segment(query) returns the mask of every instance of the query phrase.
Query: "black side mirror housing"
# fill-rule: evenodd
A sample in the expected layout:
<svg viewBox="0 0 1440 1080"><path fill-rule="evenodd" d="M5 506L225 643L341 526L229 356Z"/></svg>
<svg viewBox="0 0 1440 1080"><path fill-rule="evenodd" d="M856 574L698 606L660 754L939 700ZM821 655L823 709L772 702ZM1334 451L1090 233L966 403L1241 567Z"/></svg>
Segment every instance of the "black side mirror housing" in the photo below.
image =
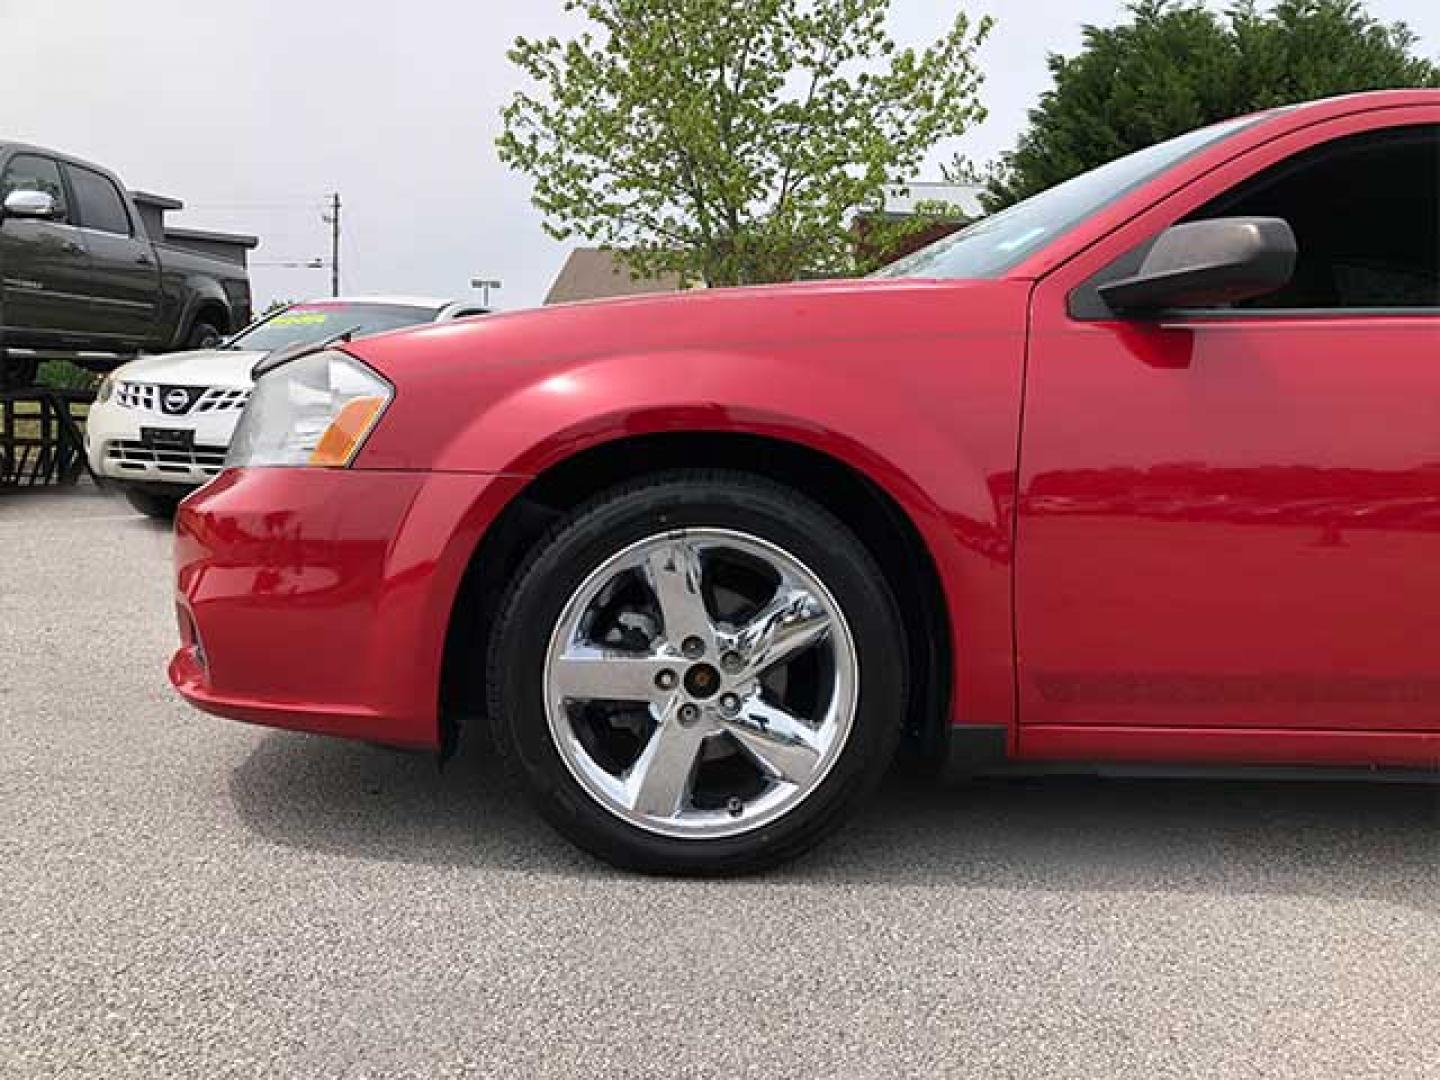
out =
<svg viewBox="0 0 1440 1080"><path fill-rule="evenodd" d="M1097 291L1104 302L1116 313L1128 315L1151 314L1168 309L1204 307L1225 304L1273 292L1289 282L1294 272L1298 247L1291 227L1284 219L1264 217L1233 217L1185 223L1171 227L1158 237L1136 275L1100 285Z"/></svg>

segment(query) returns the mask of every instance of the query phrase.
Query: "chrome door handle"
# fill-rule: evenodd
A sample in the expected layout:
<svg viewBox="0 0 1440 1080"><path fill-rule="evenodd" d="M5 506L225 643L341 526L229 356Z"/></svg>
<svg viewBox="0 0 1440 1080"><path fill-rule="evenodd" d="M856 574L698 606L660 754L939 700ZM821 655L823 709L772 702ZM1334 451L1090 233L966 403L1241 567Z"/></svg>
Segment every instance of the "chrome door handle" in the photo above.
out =
<svg viewBox="0 0 1440 1080"><path fill-rule="evenodd" d="M85 249L80 245L72 241L66 241L63 245L63 250L70 254L83 254Z"/></svg>

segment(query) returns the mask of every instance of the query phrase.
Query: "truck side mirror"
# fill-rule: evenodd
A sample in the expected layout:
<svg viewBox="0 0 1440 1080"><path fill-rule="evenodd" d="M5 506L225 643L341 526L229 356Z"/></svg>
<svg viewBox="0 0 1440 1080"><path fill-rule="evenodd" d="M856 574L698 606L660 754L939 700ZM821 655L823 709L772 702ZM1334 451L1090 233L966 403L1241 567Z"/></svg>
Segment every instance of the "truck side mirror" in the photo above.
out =
<svg viewBox="0 0 1440 1080"><path fill-rule="evenodd" d="M4 199L3 210L5 217L48 220L57 216L57 203L54 197L48 193L38 190L18 189L9 193Z"/></svg>
<svg viewBox="0 0 1440 1080"><path fill-rule="evenodd" d="M1135 275L1098 286L1098 294L1113 311L1123 314L1147 314L1167 309L1205 307L1229 303L1270 293L1286 285L1293 275L1297 254L1297 243L1289 224L1280 218L1234 216L1175 225L1160 234Z"/></svg>

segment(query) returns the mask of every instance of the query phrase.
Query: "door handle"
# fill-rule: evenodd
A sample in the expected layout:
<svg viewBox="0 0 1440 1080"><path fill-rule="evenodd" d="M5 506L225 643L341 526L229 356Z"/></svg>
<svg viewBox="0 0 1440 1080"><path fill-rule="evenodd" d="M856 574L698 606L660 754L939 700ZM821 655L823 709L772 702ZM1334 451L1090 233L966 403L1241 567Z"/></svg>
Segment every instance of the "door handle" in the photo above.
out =
<svg viewBox="0 0 1440 1080"><path fill-rule="evenodd" d="M148 266L152 264L152 261L149 256L142 254L136 257L135 262L140 265Z"/></svg>
<svg viewBox="0 0 1440 1080"><path fill-rule="evenodd" d="M71 254L84 254L84 248L80 245L72 241L67 241L62 245L65 252Z"/></svg>

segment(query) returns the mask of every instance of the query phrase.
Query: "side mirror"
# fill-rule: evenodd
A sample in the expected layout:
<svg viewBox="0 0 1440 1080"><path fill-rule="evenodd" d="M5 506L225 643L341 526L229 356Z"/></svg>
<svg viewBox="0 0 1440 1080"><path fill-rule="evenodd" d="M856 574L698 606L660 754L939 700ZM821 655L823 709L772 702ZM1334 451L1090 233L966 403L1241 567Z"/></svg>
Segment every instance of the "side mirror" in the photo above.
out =
<svg viewBox="0 0 1440 1080"><path fill-rule="evenodd" d="M1159 235L1136 275L1100 285L1097 292L1113 311L1124 314L1145 314L1171 308L1206 307L1238 301L1273 292L1288 283L1293 275L1297 254L1296 240L1288 223L1280 218L1235 216L1175 225Z"/></svg>
<svg viewBox="0 0 1440 1080"><path fill-rule="evenodd" d="M50 219L57 216L57 203L54 197L48 193L37 190L18 189L11 192L5 197L3 205L4 216L29 219Z"/></svg>

